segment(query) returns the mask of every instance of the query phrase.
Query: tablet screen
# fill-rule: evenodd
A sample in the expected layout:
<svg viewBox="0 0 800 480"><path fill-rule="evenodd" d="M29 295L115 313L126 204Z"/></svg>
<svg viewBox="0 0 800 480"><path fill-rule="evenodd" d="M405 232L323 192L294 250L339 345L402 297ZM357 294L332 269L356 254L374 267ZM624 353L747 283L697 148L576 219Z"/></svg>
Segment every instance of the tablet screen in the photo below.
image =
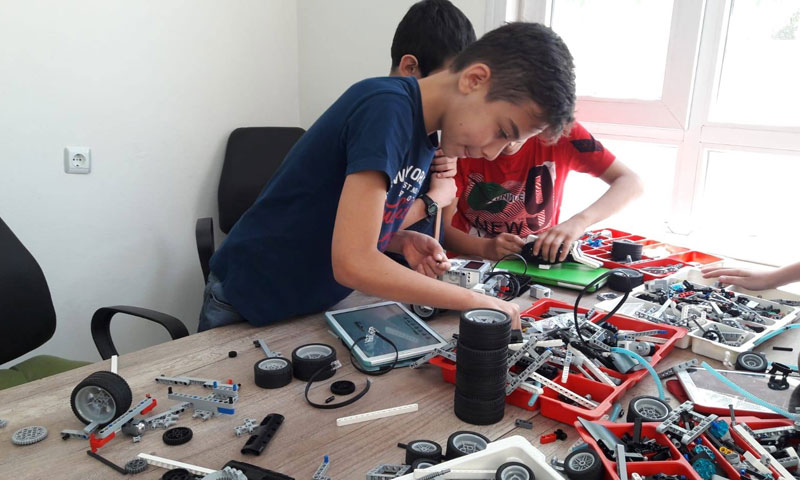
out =
<svg viewBox="0 0 800 480"><path fill-rule="evenodd" d="M396 303L382 304L363 309L328 313L337 322L350 338L355 341L366 335L370 326L374 327L382 334L394 342L399 352L443 343L441 339L433 335L416 319ZM367 343L362 340L357 346L363 351L366 356L371 357L389 354L394 354L394 350L390 344L376 336L373 342Z"/></svg>

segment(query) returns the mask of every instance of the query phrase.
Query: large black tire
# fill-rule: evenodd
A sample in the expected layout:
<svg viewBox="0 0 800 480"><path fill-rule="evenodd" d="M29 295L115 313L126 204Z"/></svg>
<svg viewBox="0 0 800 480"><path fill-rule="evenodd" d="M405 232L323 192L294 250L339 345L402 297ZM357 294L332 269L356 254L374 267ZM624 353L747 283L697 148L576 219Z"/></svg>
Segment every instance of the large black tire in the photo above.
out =
<svg viewBox="0 0 800 480"><path fill-rule="evenodd" d="M473 425L488 425L496 423L503 419L505 411L505 394L493 400L482 400L469 397L456 390L454 398L454 412L457 417L463 421Z"/></svg>
<svg viewBox="0 0 800 480"><path fill-rule="evenodd" d="M169 470L162 475L161 480L193 480L195 477L188 470L181 468L177 469Z"/></svg>
<svg viewBox="0 0 800 480"><path fill-rule="evenodd" d="M462 312L460 319L459 334L459 343L475 350L497 350L508 346L511 335L511 319L507 314L499 310L487 309L475 309Z"/></svg>
<svg viewBox="0 0 800 480"><path fill-rule="evenodd" d="M429 320L438 315L442 311L437 308L424 305L412 304L411 307L412 312L416 315L421 319L425 321Z"/></svg>
<svg viewBox="0 0 800 480"><path fill-rule="evenodd" d="M642 256L643 245L635 243L633 241L625 239L621 239L612 241L611 255L611 259L616 262L625 261L630 254L632 261L637 261L641 260Z"/></svg>
<svg viewBox="0 0 800 480"><path fill-rule="evenodd" d="M480 433L469 431L457 431L450 435L447 442L446 449L445 459L450 460L464 456L475 452L484 450L491 441L486 437Z"/></svg>
<svg viewBox="0 0 800 480"><path fill-rule="evenodd" d="M603 468L601 460L599 456L595 451L588 449L579 449L569 454L564 461L564 469L565 473L570 480L600 480L603 476Z"/></svg>
<svg viewBox="0 0 800 480"><path fill-rule="evenodd" d="M271 389L281 388L291 382L293 375L293 371L291 362L283 357L269 357L258 361L254 365L254 377L256 385L262 388Z"/></svg>
<svg viewBox="0 0 800 480"><path fill-rule="evenodd" d="M132 401L132 392L126 381L120 376L109 371L99 371L91 374L78 384L72 391L70 401L72 409L77 418L85 424L96 422L101 426L105 426L124 413L130 408Z"/></svg>
<svg viewBox="0 0 800 480"><path fill-rule="evenodd" d="M415 440L408 443L406 447L405 465L411 465L418 460L425 460L436 463L440 462L442 458L442 447L437 443L430 440Z"/></svg>
<svg viewBox="0 0 800 480"><path fill-rule="evenodd" d="M492 400L500 398L505 398L506 379L505 375L498 375L493 377L485 376L477 376L462 372L461 370L456 370L456 390L466 396L480 400Z"/></svg>
<svg viewBox="0 0 800 480"><path fill-rule="evenodd" d="M643 422L663 422L669 415L671 411L671 407L664 401L656 397L650 396L640 396L632 399L628 406L626 418L627 422L635 422L637 418L641 418Z"/></svg>
<svg viewBox="0 0 800 480"><path fill-rule="evenodd" d="M751 352L744 352L738 355L736 362L736 370L740 370L752 372L762 373L767 371L769 363L766 357L763 353L755 352L749 351Z"/></svg>
<svg viewBox="0 0 800 480"><path fill-rule="evenodd" d="M336 350L332 347L328 345L319 343L313 343L297 347L292 353L292 361L294 377L307 382L311 376L323 367L329 366L332 362L336 360ZM315 381L319 381L327 379L333 376L336 371L331 368L318 375Z"/></svg>
<svg viewBox="0 0 800 480"><path fill-rule="evenodd" d="M529 467L520 462L512 462L503 463L497 470L495 476L495 480L535 480L535 475Z"/></svg>

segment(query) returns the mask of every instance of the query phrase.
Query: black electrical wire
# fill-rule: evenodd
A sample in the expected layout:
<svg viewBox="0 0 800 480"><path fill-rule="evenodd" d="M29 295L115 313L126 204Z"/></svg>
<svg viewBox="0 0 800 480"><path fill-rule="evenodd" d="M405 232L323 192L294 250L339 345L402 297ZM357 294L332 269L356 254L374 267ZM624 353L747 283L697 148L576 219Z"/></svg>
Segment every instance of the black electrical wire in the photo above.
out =
<svg viewBox="0 0 800 480"><path fill-rule="evenodd" d="M625 269L618 268L609 271L596 278L585 286L578 295L575 302L573 311L574 317L574 323L577 334L581 342L589 348L597 350L601 350L600 348L594 345L587 343L583 337L578 322L578 313L580 300L588 291L592 286L598 283L602 280L617 272L622 274L629 278L630 277ZM601 324L613 316L621 307L627 299L631 290L629 288L620 299L613 309L608 313L599 321L596 323Z"/></svg>
<svg viewBox="0 0 800 480"><path fill-rule="evenodd" d="M334 368L330 365L325 365L316 371L309 379L304 392L305 399L312 407L322 409L334 409L343 407L352 404L361 398L369 391L371 384L369 379L366 380L366 384L362 391L356 395L344 401L337 403L332 403L324 404L316 403L309 399L309 391L312 384L318 376L329 369Z"/></svg>
<svg viewBox="0 0 800 480"><path fill-rule="evenodd" d="M524 266L524 270L522 274L523 275L527 274L528 264L525 258L521 255L517 253L512 253L505 255L498 260L492 267L491 272L492 272L496 269L498 264L505 259L511 257L516 257L523 261Z"/></svg>
<svg viewBox="0 0 800 480"><path fill-rule="evenodd" d="M366 340L367 336L361 337L355 341L349 351L351 362L354 368L360 372L372 376L376 376L383 375L394 369L399 359L399 351L395 343L375 329L375 336L382 339L391 345L395 352L395 357L391 365L381 367L376 371L369 371L361 368L357 361L354 361L353 349L362 341Z"/></svg>

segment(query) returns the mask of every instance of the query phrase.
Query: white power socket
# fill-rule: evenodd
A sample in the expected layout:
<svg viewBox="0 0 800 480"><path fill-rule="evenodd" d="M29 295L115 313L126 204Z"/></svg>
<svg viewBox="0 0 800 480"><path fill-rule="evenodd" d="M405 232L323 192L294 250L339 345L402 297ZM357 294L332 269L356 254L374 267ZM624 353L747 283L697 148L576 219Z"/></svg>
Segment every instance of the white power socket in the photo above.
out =
<svg viewBox="0 0 800 480"><path fill-rule="evenodd" d="M66 173L77 174L88 174L91 170L91 149L88 147L66 147L64 151L64 169Z"/></svg>

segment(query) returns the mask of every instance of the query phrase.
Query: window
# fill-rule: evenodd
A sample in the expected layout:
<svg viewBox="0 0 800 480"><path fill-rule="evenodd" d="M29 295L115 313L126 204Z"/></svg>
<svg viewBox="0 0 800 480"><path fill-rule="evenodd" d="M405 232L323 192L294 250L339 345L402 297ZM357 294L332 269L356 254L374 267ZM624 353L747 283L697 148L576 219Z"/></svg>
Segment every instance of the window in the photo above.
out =
<svg viewBox="0 0 800 480"><path fill-rule="evenodd" d="M734 2L731 9L729 25L724 47L718 93L711 111L711 120L719 122L787 126L800 126L800 91L797 86L800 78L800 4L795 0L763 0L756 2L752 1Z"/></svg>
<svg viewBox="0 0 800 480"><path fill-rule="evenodd" d="M576 64L577 92L579 96L655 100L661 98L664 76L672 10L672 1L617 0L613 2L601 0L556 0L553 5L551 26L564 40L570 48Z"/></svg>

